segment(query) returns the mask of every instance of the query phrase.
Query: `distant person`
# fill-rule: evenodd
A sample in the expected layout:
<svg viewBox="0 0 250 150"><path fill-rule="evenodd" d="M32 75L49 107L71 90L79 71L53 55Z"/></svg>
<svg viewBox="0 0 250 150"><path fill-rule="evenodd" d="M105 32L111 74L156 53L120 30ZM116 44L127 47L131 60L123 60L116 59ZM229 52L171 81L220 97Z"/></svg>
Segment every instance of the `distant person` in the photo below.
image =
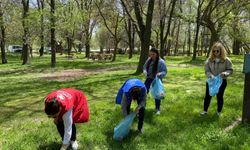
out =
<svg viewBox="0 0 250 150"><path fill-rule="evenodd" d="M131 104L133 100L137 102L137 106L135 110L138 116L138 131L142 133L144 132L143 124L144 120L145 109L146 105L146 99L147 95L146 88L143 82L138 79L134 78L132 78L125 81L125 82L119 90L116 99L116 104L121 104L122 110L123 115L126 116L130 114Z"/></svg>
<svg viewBox="0 0 250 150"><path fill-rule="evenodd" d="M66 150L70 143L73 150L77 150L78 146L76 139L76 128L75 123L79 123L88 122L89 118L89 114L87 102L86 98L83 92L79 90L69 88L67 89L60 89L52 92L47 95L45 99L45 112L48 116L49 118L53 118L55 123L57 127L57 129L62 139L62 145L60 150Z"/></svg>
<svg viewBox="0 0 250 150"><path fill-rule="evenodd" d="M215 78L213 77L219 75L221 76L223 80L218 93L216 96L217 96L217 115L220 116L223 106L224 99L223 98L224 92L226 88L227 84L227 77L233 73L232 63L230 59L226 56L226 51L224 47L220 42L217 42L213 44L213 45L210 52L209 57L205 63L205 73L207 78ZM209 89L207 81L206 84L206 92L204 100L204 111L199 114L202 116L203 116L207 114L208 112L208 107L209 107L212 96L209 95Z"/></svg>
<svg viewBox="0 0 250 150"><path fill-rule="evenodd" d="M150 86L156 76L160 78L162 81L162 78L166 76L167 72L167 68L164 60L160 58L159 53L159 51L155 48L151 48L149 53L149 57L145 63L143 67L143 72L145 75L146 76L145 85L147 89L147 92L149 92ZM155 104L156 114L159 115L160 115L160 110L161 100L159 99L155 99Z"/></svg>

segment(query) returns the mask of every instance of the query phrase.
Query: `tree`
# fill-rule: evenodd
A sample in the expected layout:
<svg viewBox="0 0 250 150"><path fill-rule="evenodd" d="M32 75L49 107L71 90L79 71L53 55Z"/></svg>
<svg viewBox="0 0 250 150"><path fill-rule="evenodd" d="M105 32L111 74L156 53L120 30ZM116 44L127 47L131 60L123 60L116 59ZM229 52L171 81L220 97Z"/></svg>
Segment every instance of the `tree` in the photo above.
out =
<svg viewBox="0 0 250 150"><path fill-rule="evenodd" d="M240 9L246 5L249 5L250 2L248 1L232 1L214 0L209 0L211 1L206 1L206 5L204 5L204 8L201 13L202 13L200 24L207 27L210 31L211 32L210 43L210 49L213 44L216 41L220 40L220 33L225 25L229 23L230 20L232 20L232 16L231 15L232 11L236 9Z"/></svg>
<svg viewBox="0 0 250 150"><path fill-rule="evenodd" d="M118 45L121 40L121 30L122 32L121 24L124 18L124 16L121 16L120 12L119 11L119 7L117 2L115 1L110 1L110 2L101 0L100 3L96 3L96 5L98 9L99 13L103 19L103 22L105 26L112 36L114 40L114 49L112 61L115 61L116 57L116 56ZM115 5L110 7L109 7L111 2L112 3ZM104 9L101 9L101 5L103 5L102 8ZM109 19L109 20L107 19L108 17ZM105 15L104 13L105 11ZM105 10L106 9L108 10Z"/></svg>
<svg viewBox="0 0 250 150"><path fill-rule="evenodd" d="M197 17L196 15L196 31L194 40L193 49L193 58L191 59L195 60L196 58L196 54L198 42L198 38L201 21L200 22L201 18L201 8L204 1L205 0L198 0Z"/></svg>
<svg viewBox="0 0 250 150"><path fill-rule="evenodd" d="M1 34L0 38L1 54L2 64L6 64L7 62L5 50L5 37L6 39L5 32L5 28L6 28L4 24L4 10L3 12L4 8L4 5L2 1L0 1L0 24Z"/></svg>
<svg viewBox="0 0 250 150"><path fill-rule="evenodd" d="M41 28L40 33L40 38L41 46L39 50L40 56L43 56L44 52L44 41L45 43L44 38L44 0L37 0L38 10L40 13L40 30Z"/></svg>
<svg viewBox="0 0 250 150"><path fill-rule="evenodd" d="M80 34L80 39L79 50L81 50L83 45L82 42L84 38L85 51L85 57L88 58L89 58L90 54L90 43L92 36L93 30L96 24L96 18L98 17L92 17L94 13L93 0L80 0L80 3L79 0L75 0L77 4L79 11L80 9L81 15L81 19Z"/></svg>
<svg viewBox="0 0 250 150"><path fill-rule="evenodd" d="M136 19L133 18L128 9L129 3L127 0L125 4L125 0L121 0L122 6L124 7L127 14L130 18L131 18L132 22L136 23L136 30L139 36L141 43L141 47L140 58L138 64L137 70L136 70L135 74L139 74L142 73L144 63L145 63L148 57L150 43L151 41L151 30L152 26L153 14L155 0L148 0L147 4L146 2L147 10L146 15L145 17L143 16L144 14L142 7L141 8L142 4L138 1L140 0L134 0L133 3L133 8L136 18ZM144 18L145 18L145 22L144 23Z"/></svg>
<svg viewBox="0 0 250 150"><path fill-rule="evenodd" d="M50 12L51 12L50 16L51 14L50 18L51 28L50 26L51 36L51 66L52 68L56 66L56 51L55 46L56 42L55 35L55 21L56 23L55 16L55 0L50 0Z"/></svg>
<svg viewBox="0 0 250 150"><path fill-rule="evenodd" d="M23 44L22 57L23 61L22 65L28 64L30 63L29 48L29 28L28 24L29 20L28 21L29 11L29 0L22 0L23 10L23 15L22 22L24 34L23 35Z"/></svg>

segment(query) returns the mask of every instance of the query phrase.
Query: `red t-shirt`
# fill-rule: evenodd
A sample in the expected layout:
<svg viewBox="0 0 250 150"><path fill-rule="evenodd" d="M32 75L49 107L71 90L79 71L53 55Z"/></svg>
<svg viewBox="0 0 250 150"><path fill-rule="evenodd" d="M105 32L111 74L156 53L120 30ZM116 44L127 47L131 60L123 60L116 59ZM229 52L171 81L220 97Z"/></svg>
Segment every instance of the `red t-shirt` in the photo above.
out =
<svg viewBox="0 0 250 150"><path fill-rule="evenodd" d="M60 111L58 119L60 119L61 120L63 115L69 110L72 109L73 113L73 123L80 123L87 122L89 119L89 114L87 101L85 96L83 92L82 91L70 88L66 88L68 89L62 89L54 91L48 94L46 98L45 97L45 101L49 101L53 99L55 97L61 104L61 111Z"/></svg>

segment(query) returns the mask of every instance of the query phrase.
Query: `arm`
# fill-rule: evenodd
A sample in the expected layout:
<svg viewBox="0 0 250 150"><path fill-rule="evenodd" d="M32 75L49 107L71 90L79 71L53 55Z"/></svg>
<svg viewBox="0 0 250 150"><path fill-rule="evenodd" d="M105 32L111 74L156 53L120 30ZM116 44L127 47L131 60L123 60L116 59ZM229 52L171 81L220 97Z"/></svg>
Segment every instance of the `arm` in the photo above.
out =
<svg viewBox="0 0 250 150"><path fill-rule="evenodd" d="M128 102L127 101L127 98L125 94L126 93L123 93L121 105L122 109L122 113L124 116L128 115L127 108L128 103L127 105Z"/></svg>
<svg viewBox="0 0 250 150"><path fill-rule="evenodd" d="M210 72L209 61L208 59L205 63L204 70L205 68L205 73L207 77L207 78L212 77L213 77L213 75L211 71Z"/></svg>
<svg viewBox="0 0 250 150"><path fill-rule="evenodd" d="M230 59L228 57L225 61L225 65L226 65L225 71L224 71L220 74L224 77L227 77L233 73L232 63Z"/></svg>
<svg viewBox="0 0 250 150"><path fill-rule="evenodd" d="M72 130L73 118L72 119L73 113L71 108L69 111L68 111L63 115L64 129L63 145L69 145L70 143L70 139L72 134Z"/></svg>
<svg viewBox="0 0 250 150"><path fill-rule="evenodd" d="M159 72L157 74L158 77L162 79L165 75L166 77L167 72L167 68L165 63L164 60L161 59L159 62L159 69L158 67Z"/></svg>

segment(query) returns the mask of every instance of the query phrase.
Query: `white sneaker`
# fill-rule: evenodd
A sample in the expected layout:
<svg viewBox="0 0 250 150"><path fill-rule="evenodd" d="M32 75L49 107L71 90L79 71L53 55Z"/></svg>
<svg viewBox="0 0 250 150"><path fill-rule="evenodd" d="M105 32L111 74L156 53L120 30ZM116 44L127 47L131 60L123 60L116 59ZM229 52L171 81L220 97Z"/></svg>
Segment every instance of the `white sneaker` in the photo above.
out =
<svg viewBox="0 0 250 150"><path fill-rule="evenodd" d="M77 141L71 141L71 146L73 150L77 150L78 146Z"/></svg>
<svg viewBox="0 0 250 150"><path fill-rule="evenodd" d="M156 115L160 115L160 110L157 110Z"/></svg>
<svg viewBox="0 0 250 150"><path fill-rule="evenodd" d="M204 111L200 113L200 116L206 116L207 115L207 111Z"/></svg>
<svg viewBox="0 0 250 150"><path fill-rule="evenodd" d="M138 131L142 134L144 133L144 128L142 128Z"/></svg>
<svg viewBox="0 0 250 150"><path fill-rule="evenodd" d="M221 116L221 112L219 112L217 111L216 113L218 117Z"/></svg>

